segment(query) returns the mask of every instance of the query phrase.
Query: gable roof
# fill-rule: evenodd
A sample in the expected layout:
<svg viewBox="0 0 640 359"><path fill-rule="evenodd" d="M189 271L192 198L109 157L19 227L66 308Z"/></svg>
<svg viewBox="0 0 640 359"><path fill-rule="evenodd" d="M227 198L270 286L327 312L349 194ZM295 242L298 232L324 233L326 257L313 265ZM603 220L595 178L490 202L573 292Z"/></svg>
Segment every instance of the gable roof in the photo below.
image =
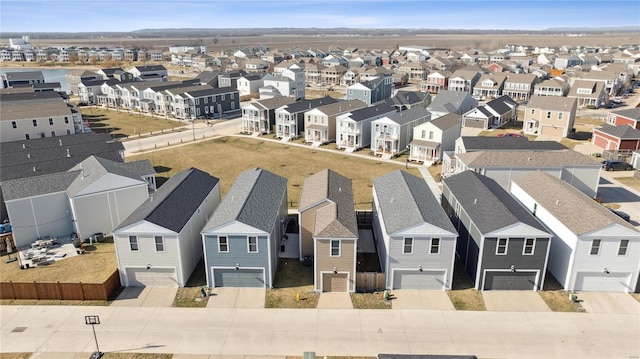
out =
<svg viewBox="0 0 640 359"><path fill-rule="evenodd" d="M618 138L622 140L640 140L640 130L634 128L629 125L614 126L607 124L603 124L602 127L596 129L596 131Z"/></svg>
<svg viewBox="0 0 640 359"><path fill-rule="evenodd" d="M384 103L380 103L367 107L365 107L352 111L348 114L348 118L356 122L359 122L365 120L370 119L380 114L394 112L396 111L395 108L383 102Z"/></svg>
<svg viewBox="0 0 640 359"><path fill-rule="evenodd" d="M481 233L486 234L517 223L522 223L546 233L546 229L494 180L471 171L465 171L443 180L443 184L448 188Z"/></svg>
<svg viewBox="0 0 640 359"><path fill-rule="evenodd" d="M325 169L305 179L300 196L300 200L299 211L303 211L315 205L324 201L329 201L333 204L316 212L316 222L314 228L314 237L351 238L358 237L358 232L352 185L352 180L329 169Z"/></svg>
<svg viewBox="0 0 640 359"><path fill-rule="evenodd" d="M270 233L280 211L281 202L287 191L287 179L260 168L256 167L240 174L226 195L202 230L202 232L206 232L219 226L233 221L237 221L265 232Z"/></svg>
<svg viewBox="0 0 640 359"><path fill-rule="evenodd" d="M388 174L375 178L373 184L387 232L392 233L424 222L429 223L457 235L457 232L424 180L401 170L397 170Z"/></svg>
<svg viewBox="0 0 640 359"><path fill-rule="evenodd" d="M69 185L80 175L80 171L55 173L25 178L21 178L3 182L1 187L3 199L5 201L53 193L66 191Z"/></svg>
<svg viewBox="0 0 640 359"><path fill-rule="evenodd" d="M528 108L534 108L553 111L570 111L577 106L577 99L557 96L543 96L535 95L530 97L528 104L525 106Z"/></svg>
<svg viewBox="0 0 640 359"><path fill-rule="evenodd" d="M427 108L431 111L444 112L454 112L458 111L464 102L468 100L475 102L476 101L472 99L470 94L466 92L462 92L443 90L438 92L438 94L435 98Z"/></svg>
<svg viewBox="0 0 640 359"><path fill-rule="evenodd" d="M640 107L636 107L636 108L615 111L610 112L615 115L628 118L633 120L640 121Z"/></svg>
<svg viewBox="0 0 640 359"><path fill-rule="evenodd" d="M115 162L94 156L90 156L72 168L70 171L80 171L81 175L76 177L67 189L68 196L73 196L108 173L114 174L120 176L125 177L139 181L143 181L142 178L143 175L148 175L151 173L138 173L137 171L141 166ZM149 163L150 166L150 160L142 160Z"/></svg>
<svg viewBox="0 0 640 359"><path fill-rule="evenodd" d="M215 187L219 183L219 179L195 168L189 168L173 176L144 202L113 231L115 231L144 220L178 233L181 231L207 196Z"/></svg>
<svg viewBox="0 0 640 359"><path fill-rule="evenodd" d="M576 235L581 235L612 224L617 224L636 231L638 230L600 204L565 181L552 176L542 171L535 171L512 180L517 185Z"/></svg>
<svg viewBox="0 0 640 359"><path fill-rule="evenodd" d="M457 158L466 165L473 168L482 167L527 167L532 168L565 167L573 165L594 166L600 166L601 164L593 159L580 153L570 149L553 151L533 151L529 150L517 151L480 151L455 154Z"/></svg>
<svg viewBox="0 0 640 359"><path fill-rule="evenodd" d="M430 119L431 113L427 110L423 108L419 107L415 107L402 111L387 116L385 117L397 124L402 125L409 123L418 119L425 118Z"/></svg>
<svg viewBox="0 0 640 359"><path fill-rule="evenodd" d="M280 109L289 113L294 113L305 112L308 110L313 109L317 107L335 103L339 101L339 100L333 98L328 96L324 96L326 97L316 99L308 100L304 100L286 105L281 107Z"/></svg>
<svg viewBox="0 0 640 359"><path fill-rule="evenodd" d="M461 140L465 148L466 152L485 150L560 150L567 149L567 147L556 141L531 141L524 137L502 137L468 136L462 136Z"/></svg>
<svg viewBox="0 0 640 359"><path fill-rule="evenodd" d="M445 130L452 127L459 125L461 122L461 115L454 113L450 113L431 121L430 123L431 123L436 127L442 130Z"/></svg>
<svg viewBox="0 0 640 359"><path fill-rule="evenodd" d="M499 114L505 114L511 110L515 107L517 107L517 103L507 95L504 95L486 103L485 106L493 110Z"/></svg>

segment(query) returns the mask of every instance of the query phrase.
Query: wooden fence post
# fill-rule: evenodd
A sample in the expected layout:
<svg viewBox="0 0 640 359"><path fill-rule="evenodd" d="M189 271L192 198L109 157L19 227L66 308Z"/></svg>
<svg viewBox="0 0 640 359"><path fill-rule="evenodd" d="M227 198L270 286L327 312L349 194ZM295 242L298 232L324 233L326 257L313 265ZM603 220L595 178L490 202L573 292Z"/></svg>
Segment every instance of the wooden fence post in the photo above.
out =
<svg viewBox="0 0 640 359"><path fill-rule="evenodd" d="M80 287L81 291L81 300L84 300L84 288L82 284L82 282L79 282Z"/></svg>
<svg viewBox="0 0 640 359"><path fill-rule="evenodd" d="M60 300L64 300L62 296L62 292L60 287L60 283L58 280L57 285L58 299Z"/></svg>
<svg viewBox="0 0 640 359"><path fill-rule="evenodd" d="M34 280L33 285L33 286L35 290L36 296L36 300L37 300L41 299L39 297L38 287L36 282Z"/></svg>

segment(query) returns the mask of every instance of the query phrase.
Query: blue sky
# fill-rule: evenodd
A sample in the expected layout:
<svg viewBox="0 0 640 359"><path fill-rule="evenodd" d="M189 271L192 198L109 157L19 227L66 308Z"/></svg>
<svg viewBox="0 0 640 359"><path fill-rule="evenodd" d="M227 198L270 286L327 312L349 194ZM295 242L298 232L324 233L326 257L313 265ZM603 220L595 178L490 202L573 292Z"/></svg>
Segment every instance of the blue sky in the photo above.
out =
<svg viewBox="0 0 640 359"><path fill-rule="evenodd" d="M590 0L518 0L504 1L416 0L412 1L398 0L294 0L265 0L261 1L237 0L222 1L218 0L131 0L127 1L115 0L94 1L90 0L0 0L0 32L74 32L97 31L130 31L147 28L191 28L306 27L329 28L338 27L361 28L422 28L445 29L506 29L539 30L552 27L601 27L640 26L640 2L636 0L606 1Z"/></svg>

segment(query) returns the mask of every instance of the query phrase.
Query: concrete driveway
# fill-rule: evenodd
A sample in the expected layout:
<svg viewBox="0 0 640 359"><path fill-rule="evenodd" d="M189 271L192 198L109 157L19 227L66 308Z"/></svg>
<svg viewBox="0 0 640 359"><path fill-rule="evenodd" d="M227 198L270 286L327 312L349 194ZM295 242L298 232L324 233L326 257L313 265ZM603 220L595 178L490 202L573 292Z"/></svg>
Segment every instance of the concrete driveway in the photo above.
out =
<svg viewBox="0 0 640 359"><path fill-rule="evenodd" d="M142 287L126 287L118 297L112 302L111 306L122 307L172 307L178 288L164 288Z"/></svg>
<svg viewBox="0 0 640 359"><path fill-rule="evenodd" d="M325 292L320 294L320 297L317 306L318 309L353 309L353 303L352 305L351 297L349 293L334 292Z"/></svg>
<svg viewBox="0 0 640 359"><path fill-rule="evenodd" d="M392 305L392 309L416 309L439 310L455 310L455 309L448 296L446 291L428 290L413 290L405 289L403 290L394 290L390 292Z"/></svg>
<svg viewBox="0 0 640 359"><path fill-rule="evenodd" d="M578 292L577 296L580 303L586 312L593 313L622 314L640 314L640 303L628 293L600 292Z"/></svg>
<svg viewBox="0 0 640 359"><path fill-rule="evenodd" d="M536 291L510 291L490 290L488 291L483 291L482 294L487 311L498 311L521 312L547 312L551 311L550 309Z"/></svg>
<svg viewBox="0 0 640 359"><path fill-rule="evenodd" d="M220 287L210 289L212 290L207 304L207 308L264 308L264 306L266 291L264 288L242 288Z"/></svg>

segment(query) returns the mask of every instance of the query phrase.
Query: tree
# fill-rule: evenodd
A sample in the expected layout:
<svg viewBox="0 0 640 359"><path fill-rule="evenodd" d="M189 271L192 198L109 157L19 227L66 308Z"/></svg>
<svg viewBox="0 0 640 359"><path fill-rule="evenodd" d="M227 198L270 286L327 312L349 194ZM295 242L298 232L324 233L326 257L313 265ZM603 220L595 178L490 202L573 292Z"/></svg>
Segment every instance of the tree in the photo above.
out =
<svg viewBox="0 0 640 359"><path fill-rule="evenodd" d="M218 44L219 40L217 37L215 38L213 38L213 44L216 45Z"/></svg>

